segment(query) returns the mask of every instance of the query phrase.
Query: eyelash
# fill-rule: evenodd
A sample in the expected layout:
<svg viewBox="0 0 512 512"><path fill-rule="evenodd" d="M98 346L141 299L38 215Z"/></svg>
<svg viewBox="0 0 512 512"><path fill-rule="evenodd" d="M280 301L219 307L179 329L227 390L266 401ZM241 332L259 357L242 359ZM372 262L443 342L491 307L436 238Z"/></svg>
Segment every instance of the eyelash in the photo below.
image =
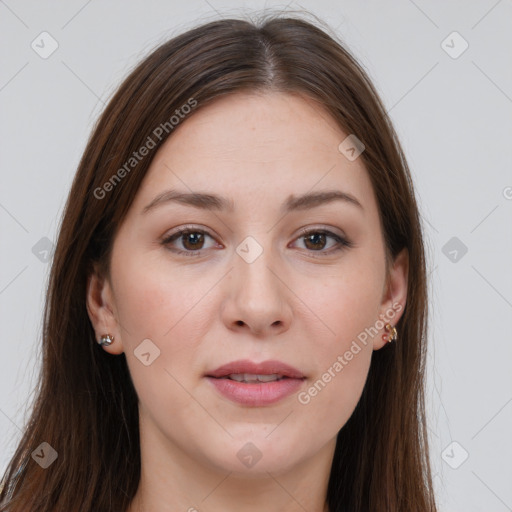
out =
<svg viewBox="0 0 512 512"><path fill-rule="evenodd" d="M317 251L311 250L309 251L313 257L323 257L339 251L353 247L355 245L345 238L330 231L325 229L319 229L313 228L311 229L303 228L296 240L300 239L312 234L324 234L329 238L333 238L339 245L326 251L322 250ZM214 238L210 233L204 230L193 227L184 227L178 231L164 238L161 242L165 247L185 234L198 233ZM179 255L183 255L189 257L199 257L204 249L185 251L180 249L172 248L171 251ZM321 254L319 255L314 255L315 251Z"/></svg>

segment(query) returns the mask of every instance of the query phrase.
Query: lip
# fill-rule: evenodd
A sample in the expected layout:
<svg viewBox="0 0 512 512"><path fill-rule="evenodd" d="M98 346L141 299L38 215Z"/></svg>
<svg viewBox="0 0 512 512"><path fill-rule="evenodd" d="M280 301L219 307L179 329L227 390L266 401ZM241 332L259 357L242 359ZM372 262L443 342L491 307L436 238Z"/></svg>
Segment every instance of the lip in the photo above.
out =
<svg viewBox="0 0 512 512"><path fill-rule="evenodd" d="M295 392L302 386L306 377L297 369L280 361L272 360L256 363L249 360L241 360L228 363L204 375L220 394L236 403L256 407L274 404ZM263 375L277 374L287 377L278 381L254 383L247 383L235 381L225 377L231 374L240 374L245 373Z"/></svg>
<svg viewBox="0 0 512 512"><path fill-rule="evenodd" d="M207 377L221 378L231 374L239 374L243 373L264 375L277 374L296 379L303 379L305 376L297 369L287 364L277 360L269 360L259 363L248 360L236 360L221 366L214 370L207 373Z"/></svg>

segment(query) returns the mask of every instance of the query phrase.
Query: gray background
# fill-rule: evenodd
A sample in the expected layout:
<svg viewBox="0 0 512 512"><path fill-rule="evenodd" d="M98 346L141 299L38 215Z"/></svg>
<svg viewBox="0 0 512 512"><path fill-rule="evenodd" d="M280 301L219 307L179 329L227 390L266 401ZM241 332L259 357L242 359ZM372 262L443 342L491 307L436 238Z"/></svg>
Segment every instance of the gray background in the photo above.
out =
<svg viewBox="0 0 512 512"><path fill-rule="evenodd" d="M512 351L510 340L512 298L512 221L512 66L512 1L479 0L454 2L398 0L394 2L312 0L288 3L288 10L307 9L325 20L360 60L376 84L401 139L415 179L427 238L431 296L428 398L429 428L436 489L442 512L512 511ZM1 134L0 213L0 317L2 354L0 360L0 470L4 469L20 437L40 362L39 349L43 302L49 267L48 259L73 175L95 119L126 72L156 44L203 21L245 14L255 9L287 7L283 4L258 1L241 3L211 0L128 2L72 1L66 2L0 1L1 66L0 77ZM52 44L45 31L59 44L56 52L44 59L30 45L47 52Z"/></svg>

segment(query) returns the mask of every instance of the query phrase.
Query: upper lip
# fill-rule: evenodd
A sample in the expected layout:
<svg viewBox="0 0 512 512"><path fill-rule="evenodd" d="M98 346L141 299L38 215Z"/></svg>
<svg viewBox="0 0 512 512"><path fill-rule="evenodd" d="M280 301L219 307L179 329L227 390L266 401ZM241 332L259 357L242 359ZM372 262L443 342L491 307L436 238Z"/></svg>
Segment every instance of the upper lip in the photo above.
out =
<svg viewBox="0 0 512 512"><path fill-rule="evenodd" d="M269 360L258 363L248 360L236 360L223 365L214 370L209 372L206 376L219 378L227 376L231 374L242 374L265 375L277 374L283 376L300 379L304 378L304 375L297 369L287 364L277 360Z"/></svg>

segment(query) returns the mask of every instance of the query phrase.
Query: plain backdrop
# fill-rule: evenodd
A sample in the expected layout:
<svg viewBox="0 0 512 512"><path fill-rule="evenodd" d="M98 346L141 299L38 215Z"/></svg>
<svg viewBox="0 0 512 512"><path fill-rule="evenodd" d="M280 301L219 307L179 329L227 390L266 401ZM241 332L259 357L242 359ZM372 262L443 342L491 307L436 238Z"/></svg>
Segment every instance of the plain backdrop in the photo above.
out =
<svg viewBox="0 0 512 512"><path fill-rule="evenodd" d="M51 2L0 0L1 65L0 70L0 228L0 324L1 328L0 387L0 470L4 470L18 442L39 371L42 310L52 248L68 191L94 121L127 71L159 43L199 23L223 17L239 17L266 8L310 11L324 20L346 44L371 76L395 125L413 173L425 227L431 296L427 395L431 452L441 512L504 512L512 510L512 378L511 366L512 260L512 2L508 0L441 1L409 0L385 1L327 0L281 3L213 0L165 1L85 1Z"/></svg>

